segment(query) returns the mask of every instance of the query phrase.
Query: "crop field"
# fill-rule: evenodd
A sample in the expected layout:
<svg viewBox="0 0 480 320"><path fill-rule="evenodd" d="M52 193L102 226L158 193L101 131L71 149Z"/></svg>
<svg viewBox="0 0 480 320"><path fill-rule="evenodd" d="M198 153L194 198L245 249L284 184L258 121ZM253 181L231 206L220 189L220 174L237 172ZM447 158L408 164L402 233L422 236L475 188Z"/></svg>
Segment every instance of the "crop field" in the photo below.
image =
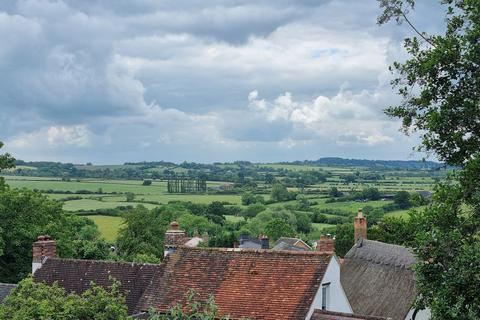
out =
<svg viewBox="0 0 480 320"><path fill-rule="evenodd" d="M98 227L100 232L107 241L112 243L116 240L119 230L123 223L123 219L121 217L107 216L96 215L86 216L86 217L94 221Z"/></svg>
<svg viewBox="0 0 480 320"><path fill-rule="evenodd" d="M141 204L150 209L159 205L154 203L166 204L171 201L189 201L196 203L208 204L215 201L223 202L237 205L241 204L241 195L195 194L167 194L166 181L155 181L149 186L142 186L142 180L103 180L83 179L79 181L74 180L70 181L63 181L59 179L33 177L13 176L5 176L6 182L13 188L25 188L35 190L45 191L52 190L60 192L71 192L69 193L44 193L49 197L56 200L60 200L67 199L73 196L80 199L70 200L64 201L64 210L69 211L107 209L115 208L119 206L135 206ZM130 192L135 195L133 202L126 202L125 193ZM223 184L222 182L208 182L209 187L217 186ZM94 193L83 194L73 193L84 190ZM118 194L111 194L114 192Z"/></svg>
<svg viewBox="0 0 480 320"><path fill-rule="evenodd" d="M35 164L16 167L24 172L30 170L30 176L16 175L14 171L8 171L4 177L7 184L14 188L24 188L40 191L50 198L61 202L65 211L81 214L95 214L86 216L95 221L104 237L109 241L114 241L122 220L118 217L96 215L96 210L107 210L122 207L142 205L149 209L174 201L187 201L200 204L209 204L216 201L229 205L243 206L241 202L241 194L246 191L252 191L269 202L272 184L266 180L267 175L287 185L287 191L302 192L309 202L309 214L316 210L336 210L353 215L361 208L369 207L378 208L391 205L393 200L328 202L330 189L335 188L347 195L369 188L377 188L385 198L390 199L397 192L403 190L412 193L416 191L431 191L435 182L442 178L446 172L399 168L392 169L355 166L341 166L278 163L258 164L247 164L243 162L236 162L204 167L200 164L186 165L148 165L142 164L108 165L75 165L75 169L87 172L78 179L74 174L65 180L56 170L58 163L48 167L36 168ZM222 181L207 181L208 192L204 194L168 194L165 173L170 174L204 174L208 177L213 171L212 180ZM269 203L266 207L279 207L297 211L297 200ZM324 223L313 223L313 231L307 236L317 238L324 230L335 225ZM239 183L240 178L254 183L246 188L236 186L233 194L223 194L218 191L229 190ZM340 217L331 212L322 214L326 217L326 221L345 221L345 213ZM408 210L399 210L386 213L387 216L408 217ZM243 217L226 215L227 221L235 222L242 221ZM151 177L152 185L144 186L142 177ZM302 186L302 179L313 182ZM57 174L45 174L46 168ZM133 193L133 198L127 200L127 193Z"/></svg>
<svg viewBox="0 0 480 320"><path fill-rule="evenodd" d="M392 201L385 200L371 201L355 201L339 202L325 203L326 199L318 199L319 204L315 205L314 208L325 209L333 209L352 212L353 213L357 212L359 208L365 207L367 206L375 208L382 207L392 203Z"/></svg>

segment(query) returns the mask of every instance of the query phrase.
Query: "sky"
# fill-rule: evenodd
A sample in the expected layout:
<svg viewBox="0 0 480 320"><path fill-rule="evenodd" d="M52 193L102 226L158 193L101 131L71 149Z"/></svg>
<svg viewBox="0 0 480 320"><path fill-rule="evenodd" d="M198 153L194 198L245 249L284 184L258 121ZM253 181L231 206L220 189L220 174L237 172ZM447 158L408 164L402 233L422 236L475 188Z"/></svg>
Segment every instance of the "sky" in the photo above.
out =
<svg viewBox="0 0 480 320"><path fill-rule="evenodd" d="M330 156L369 159L417 159L424 155L412 153L412 147L419 144L418 136L407 137L399 131L401 123L386 116L383 109L400 101L389 83L392 77L387 66L407 58L401 40L414 34L407 25L388 24L380 27L375 23L380 11L376 0L135 0L15 0L0 1L0 140L5 143L4 149L19 159L34 161L40 160L79 163L112 164L136 161L217 162L240 160L267 162L313 159ZM410 16L417 27L430 33L440 33L443 23L443 10L436 0L421 0Z"/></svg>

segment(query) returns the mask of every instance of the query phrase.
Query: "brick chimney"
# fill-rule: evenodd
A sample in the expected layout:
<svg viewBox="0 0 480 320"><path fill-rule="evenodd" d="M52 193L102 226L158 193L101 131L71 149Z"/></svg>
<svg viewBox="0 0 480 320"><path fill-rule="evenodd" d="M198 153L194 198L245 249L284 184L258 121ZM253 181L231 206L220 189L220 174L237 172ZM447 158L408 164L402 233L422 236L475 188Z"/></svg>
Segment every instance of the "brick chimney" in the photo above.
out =
<svg viewBox="0 0 480 320"><path fill-rule="evenodd" d="M176 221L172 221L170 224L170 229L166 231L165 235L164 244L164 256L166 256L170 253L175 251L178 245L183 245L189 239L187 239L185 231L179 229L179 225Z"/></svg>
<svg viewBox="0 0 480 320"><path fill-rule="evenodd" d="M318 240L316 250L317 251L324 253L335 253L334 241L335 240L330 237L326 235L321 235L320 238L320 240Z"/></svg>
<svg viewBox="0 0 480 320"><path fill-rule="evenodd" d="M50 236L46 235L41 235L37 237L37 241L33 243L32 271L32 276L37 269L41 268L42 264L49 258L53 258L57 257L56 242L57 241L51 240Z"/></svg>
<svg viewBox="0 0 480 320"><path fill-rule="evenodd" d="M269 240L267 236L264 235L260 237L261 247L261 249L269 249Z"/></svg>
<svg viewBox="0 0 480 320"><path fill-rule="evenodd" d="M361 208L359 208L357 215L354 220L354 236L355 244L360 238L364 239L367 239L367 221L365 216L364 218L363 212Z"/></svg>

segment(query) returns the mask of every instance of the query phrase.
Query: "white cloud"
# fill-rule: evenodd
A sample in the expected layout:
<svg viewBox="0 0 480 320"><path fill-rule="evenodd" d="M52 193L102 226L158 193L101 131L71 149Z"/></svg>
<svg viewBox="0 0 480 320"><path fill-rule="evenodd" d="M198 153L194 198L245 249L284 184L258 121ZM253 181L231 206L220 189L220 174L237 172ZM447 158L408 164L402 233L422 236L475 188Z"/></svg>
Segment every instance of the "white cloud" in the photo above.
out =
<svg viewBox="0 0 480 320"><path fill-rule="evenodd" d="M0 74L0 137L18 158L118 162L137 160L212 161L247 159L266 161L311 158L327 155L362 156L364 148L370 150L369 157L403 157L413 140L403 140L402 147L393 147L391 141L399 139L397 123L387 119L380 110L394 101L385 71L392 60L404 57L400 52L399 39L403 36L402 29L377 28L374 21L378 10L376 0L344 0L306 1L299 0L189 1L188 5L178 1L123 1L19 0L0 3Z"/></svg>
<svg viewBox="0 0 480 320"><path fill-rule="evenodd" d="M319 96L312 100L302 101L296 101L290 92L281 95L271 102L258 98L258 92L249 94L249 111L261 116L269 123L277 121L287 121L295 128L288 139L306 140L327 139L338 142L339 144L356 143L372 146L393 141L392 133L399 123L386 119L385 115L375 111L375 107L384 103L386 97L377 92L371 93L365 90L357 94L342 89L339 93L330 98L323 96Z"/></svg>
<svg viewBox="0 0 480 320"><path fill-rule="evenodd" d="M14 149L35 148L44 148L42 147L55 148L68 146L79 147L85 147L90 145L92 134L85 125L75 125L71 126L56 126L44 127L37 131L20 135L15 137L10 141L8 141L8 145Z"/></svg>

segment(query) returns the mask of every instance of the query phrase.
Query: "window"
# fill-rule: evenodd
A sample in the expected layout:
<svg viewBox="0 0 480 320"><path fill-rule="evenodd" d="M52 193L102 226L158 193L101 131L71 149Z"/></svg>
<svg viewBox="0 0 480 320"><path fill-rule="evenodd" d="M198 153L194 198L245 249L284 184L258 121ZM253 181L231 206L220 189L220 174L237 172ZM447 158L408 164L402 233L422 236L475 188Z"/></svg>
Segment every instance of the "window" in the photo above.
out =
<svg viewBox="0 0 480 320"><path fill-rule="evenodd" d="M330 283L325 283L327 284L322 284L322 310L326 310L328 309L329 295L329 289Z"/></svg>

